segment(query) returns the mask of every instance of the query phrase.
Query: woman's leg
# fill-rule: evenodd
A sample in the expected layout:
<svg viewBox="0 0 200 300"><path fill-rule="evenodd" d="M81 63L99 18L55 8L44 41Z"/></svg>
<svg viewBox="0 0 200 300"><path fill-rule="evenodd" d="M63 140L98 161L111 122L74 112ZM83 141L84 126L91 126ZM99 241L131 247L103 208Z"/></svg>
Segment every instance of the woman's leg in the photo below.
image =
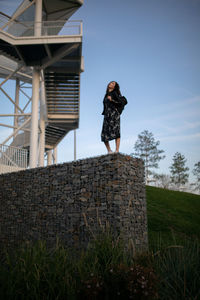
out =
<svg viewBox="0 0 200 300"><path fill-rule="evenodd" d="M116 147L116 151L114 152L119 152L120 140L120 138L116 138L115 141Z"/></svg>
<svg viewBox="0 0 200 300"><path fill-rule="evenodd" d="M109 141L105 142L104 143L107 149L108 153L112 153L112 151L110 147Z"/></svg>

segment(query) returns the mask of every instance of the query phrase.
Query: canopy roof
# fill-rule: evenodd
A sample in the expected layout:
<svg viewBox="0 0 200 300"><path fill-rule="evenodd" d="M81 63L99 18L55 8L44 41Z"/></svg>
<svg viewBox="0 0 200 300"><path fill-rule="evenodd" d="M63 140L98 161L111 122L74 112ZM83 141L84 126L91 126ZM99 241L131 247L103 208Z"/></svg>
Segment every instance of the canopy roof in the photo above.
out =
<svg viewBox="0 0 200 300"><path fill-rule="evenodd" d="M46 20L50 20L69 19L74 12L83 4L83 0L43 0L43 10L46 16Z"/></svg>
<svg viewBox="0 0 200 300"><path fill-rule="evenodd" d="M83 0L43 0L43 20L57 20L61 19L64 20L68 20L75 11L83 4ZM14 13L11 18L16 18L16 20L21 21L33 21L35 13L34 14L35 6L31 4L32 0L24 0Z"/></svg>

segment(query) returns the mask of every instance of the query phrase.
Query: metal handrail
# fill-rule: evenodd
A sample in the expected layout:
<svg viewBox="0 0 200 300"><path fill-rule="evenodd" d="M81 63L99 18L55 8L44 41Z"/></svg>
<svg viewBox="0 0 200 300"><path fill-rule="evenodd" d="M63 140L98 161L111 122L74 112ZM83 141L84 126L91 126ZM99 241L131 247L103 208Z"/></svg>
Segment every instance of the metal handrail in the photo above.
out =
<svg viewBox="0 0 200 300"><path fill-rule="evenodd" d="M0 165L4 165L17 167L21 168L26 169L28 164L28 151L25 149L0 144Z"/></svg>
<svg viewBox="0 0 200 300"><path fill-rule="evenodd" d="M80 20L72 20L68 21L64 20L55 21L51 21L33 22L35 21L27 22L16 20L11 21L13 22L7 22L7 20L5 20L5 16L0 16L0 23L1 25L0 30L8 33L16 37L31 37L35 35L34 33L35 27L39 27L41 32L41 36L64 35L70 36L75 35L82 35L82 21Z"/></svg>

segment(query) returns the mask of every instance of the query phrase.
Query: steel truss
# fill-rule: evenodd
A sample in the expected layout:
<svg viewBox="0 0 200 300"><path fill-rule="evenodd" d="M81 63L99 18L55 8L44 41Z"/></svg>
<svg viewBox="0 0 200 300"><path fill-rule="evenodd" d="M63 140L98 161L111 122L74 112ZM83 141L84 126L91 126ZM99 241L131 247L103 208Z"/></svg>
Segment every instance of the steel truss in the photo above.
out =
<svg viewBox="0 0 200 300"><path fill-rule="evenodd" d="M0 114L0 118L8 119L12 118L12 124L1 122L0 125L14 130L2 143L1 149L0 164L7 155L7 162L17 167L15 156L9 157L7 153L2 150L9 146L17 148L27 152L27 166L32 167L43 166L45 156L47 156L47 164L57 163L57 146L59 143L69 131L78 128L79 118L80 88L80 74L83 70L82 47L82 23L79 22L69 26L68 18L84 3L80 0L61 1L61 0L48 1L44 0L36 0L32 1L24 0L14 14L10 17L4 14L0 15L0 24L2 25L0 29L0 75L3 79L0 84L0 91L13 106L13 111L2 114ZM16 84L15 93L15 97L10 96L4 87L11 80L15 80ZM66 23L67 24L68 35L64 34L64 29ZM27 91L27 87L32 89L31 96ZM51 14L48 16L48 11L51 7ZM60 20L59 15L60 13L64 19ZM58 14L57 7L61 7ZM69 30L69 27L74 28Z"/></svg>

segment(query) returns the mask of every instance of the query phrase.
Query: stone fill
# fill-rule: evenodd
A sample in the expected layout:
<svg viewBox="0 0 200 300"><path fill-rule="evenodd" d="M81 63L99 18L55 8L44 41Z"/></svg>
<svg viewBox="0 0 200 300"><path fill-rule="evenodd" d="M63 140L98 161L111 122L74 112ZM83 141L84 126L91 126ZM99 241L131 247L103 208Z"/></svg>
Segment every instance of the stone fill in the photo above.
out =
<svg viewBox="0 0 200 300"><path fill-rule="evenodd" d="M58 237L65 245L80 248L86 247L91 237L107 226L111 228L116 235L120 234L127 246L131 243L135 250L140 251L146 250L148 246L147 233L147 224L146 203L144 173L144 165L142 160L118 153L79 160L68 163L59 164L0 175L0 220L1 232L0 247L8 246L13 247L26 241L46 240L48 247L54 246Z"/></svg>

